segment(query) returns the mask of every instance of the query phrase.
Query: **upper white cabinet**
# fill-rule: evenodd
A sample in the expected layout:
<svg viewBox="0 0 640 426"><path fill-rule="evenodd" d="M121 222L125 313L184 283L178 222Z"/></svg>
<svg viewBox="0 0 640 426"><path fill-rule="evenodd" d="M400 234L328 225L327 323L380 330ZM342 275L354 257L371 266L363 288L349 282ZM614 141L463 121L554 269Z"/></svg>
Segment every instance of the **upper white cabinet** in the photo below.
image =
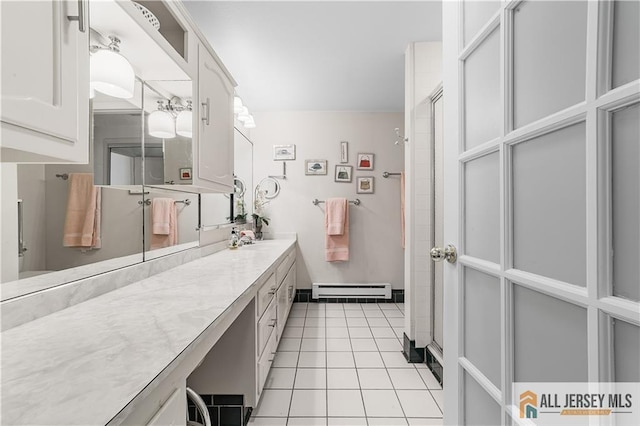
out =
<svg viewBox="0 0 640 426"><path fill-rule="evenodd" d="M233 188L234 140L233 113L234 86L219 63L204 45L198 45L198 93L200 114L199 115L199 131L196 157L198 166L196 176L202 185L230 192Z"/></svg>
<svg viewBox="0 0 640 426"><path fill-rule="evenodd" d="M1 14L1 60L2 64L1 93L1 123L0 156L2 162L30 162L41 163L88 162L89 92L89 59L87 5L85 0L44 0L40 1L0 1ZM69 16L79 16L79 20L69 20Z"/></svg>

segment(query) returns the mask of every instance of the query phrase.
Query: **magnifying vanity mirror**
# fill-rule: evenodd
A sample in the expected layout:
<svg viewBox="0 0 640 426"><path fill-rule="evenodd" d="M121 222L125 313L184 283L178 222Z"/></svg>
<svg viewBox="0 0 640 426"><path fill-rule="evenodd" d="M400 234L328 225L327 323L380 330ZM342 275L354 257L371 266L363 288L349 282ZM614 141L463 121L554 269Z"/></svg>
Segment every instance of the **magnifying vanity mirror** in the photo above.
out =
<svg viewBox="0 0 640 426"><path fill-rule="evenodd" d="M264 198L271 199L276 198L280 191L280 183L274 178L268 177L263 179L262 179L256 187L256 192L262 191L264 194Z"/></svg>

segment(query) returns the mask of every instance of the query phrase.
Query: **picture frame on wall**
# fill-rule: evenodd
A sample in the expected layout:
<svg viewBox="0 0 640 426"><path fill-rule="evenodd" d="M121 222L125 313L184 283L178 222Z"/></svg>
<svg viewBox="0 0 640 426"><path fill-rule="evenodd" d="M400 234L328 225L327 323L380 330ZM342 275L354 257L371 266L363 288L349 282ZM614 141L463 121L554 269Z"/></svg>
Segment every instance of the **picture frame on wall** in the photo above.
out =
<svg viewBox="0 0 640 426"><path fill-rule="evenodd" d="M335 168L335 179L334 177L335 182L345 182L347 183L352 182L352 175L353 167L344 165L336 165Z"/></svg>
<svg viewBox="0 0 640 426"><path fill-rule="evenodd" d="M289 145L273 145L273 161L280 161L295 160L296 156L296 148L294 143Z"/></svg>
<svg viewBox="0 0 640 426"><path fill-rule="evenodd" d="M373 170L374 168L374 154L370 153L358 153L357 158L357 169L360 170Z"/></svg>
<svg viewBox="0 0 640 426"><path fill-rule="evenodd" d="M364 176L356 178L357 192L359 194L374 194L374 177L370 176Z"/></svg>
<svg viewBox="0 0 640 426"><path fill-rule="evenodd" d="M192 168L180 168L179 171L180 180L191 180L192 178Z"/></svg>
<svg viewBox="0 0 640 426"><path fill-rule="evenodd" d="M305 160L305 175L327 175L327 160Z"/></svg>
<svg viewBox="0 0 640 426"><path fill-rule="evenodd" d="M341 151L340 149L341 154L340 163L347 163L348 161L348 142L346 141L342 141L340 144Z"/></svg>

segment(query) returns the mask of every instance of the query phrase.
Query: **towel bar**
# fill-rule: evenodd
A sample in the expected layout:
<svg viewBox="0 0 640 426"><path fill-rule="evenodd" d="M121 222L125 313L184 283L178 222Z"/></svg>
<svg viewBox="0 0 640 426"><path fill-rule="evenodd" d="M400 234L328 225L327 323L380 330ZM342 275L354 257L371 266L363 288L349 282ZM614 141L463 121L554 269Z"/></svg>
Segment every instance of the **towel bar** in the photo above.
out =
<svg viewBox="0 0 640 426"><path fill-rule="evenodd" d="M358 205L362 204L361 203L360 199L357 199L353 200L349 200L348 202L357 206ZM311 202L316 206L321 203L325 203L325 201L316 199L315 199Z"/></svg>
<svg viewBox="0 0 640 426"><path fill-rule="evenodd" d="M396 175L400 175L403 173L393 172L385 172L387 171L383 172L383 178L388 178L389 176Z"/></svg>
<svg viewBox="0 0 640 426"><path fill-rule="evenodd" d="M186 199L184 200L177 200L173 202L176 203L182 203L186 205L184 206L188 206L191 204L191 200L190 199ZM147 199L143 201L138 201L139 206L140 205L144 205L143 204L147 206L151 205L151 199Z"/></svg>

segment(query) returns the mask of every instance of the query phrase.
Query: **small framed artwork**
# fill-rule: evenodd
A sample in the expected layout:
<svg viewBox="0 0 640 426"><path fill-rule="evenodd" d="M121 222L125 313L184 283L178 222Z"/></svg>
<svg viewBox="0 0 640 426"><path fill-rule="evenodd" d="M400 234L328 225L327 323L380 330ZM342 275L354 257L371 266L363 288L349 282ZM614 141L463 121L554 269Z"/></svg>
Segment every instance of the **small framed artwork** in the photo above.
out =
<svg viewBox="0 0 640 426"><path fill-rule="evenodd" d="M335 165L335 182L351 182L352 180L352 170L353 170L352 166L339 165Z"/></svg>
<svg viewBox="0 0 640 426"><path fill-rule="evenodd" d="M305 160L305 175L327 175L327 160Z"/></svg>
<svg viewBox="0 0 640 426"><path fill-rule="evenodd" d="M374 168L374 154L368 153L358 153L357 164L357 169L360 170L373 170Z"/></svg>
<svg viewBox="0 0 640 426"><path fill-rule="evenodd" d="M179 169L180 175L180 180L191 180L192 178L192 168L181 168Z"/></svg>
<svg viewBox="0 0 640 426"><path fill-rule="evenodd" d="M374 177L367 176L367 177L356 177L357 191L358 194L374 194Z"/></svg>
<svg viewBox="0 0 640 426"><path fill-rule="evenodd" d="M348 161L348 143L347 141L343 141L340 143L341 151L341 156L340 163L347 163Z"/></svg>
<svg viewBox="0 0 640 426"><path fill-rule="evenodd" d="M289 145L273 145L273 160L278 161L295 160L296 155L295 144Z"/></svg>

